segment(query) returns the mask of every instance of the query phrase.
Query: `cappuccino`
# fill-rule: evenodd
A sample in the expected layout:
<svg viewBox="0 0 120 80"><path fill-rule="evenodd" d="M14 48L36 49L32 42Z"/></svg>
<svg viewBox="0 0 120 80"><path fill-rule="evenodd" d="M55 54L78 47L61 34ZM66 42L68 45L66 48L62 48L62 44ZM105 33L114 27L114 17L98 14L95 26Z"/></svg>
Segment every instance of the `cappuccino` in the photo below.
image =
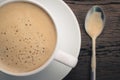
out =
<svg viewBox="0 0 120 80"><path fill-rule="evenodd" d="M32 71L38 68L44 64L51 56L52 55L55 48L56 42L56 31L55 26L52 20L45 10L36 5L30 3L24 2L15 2L13 3L9 3L1 7L0 8L0 68L16 73L20 73Z"/></svg>

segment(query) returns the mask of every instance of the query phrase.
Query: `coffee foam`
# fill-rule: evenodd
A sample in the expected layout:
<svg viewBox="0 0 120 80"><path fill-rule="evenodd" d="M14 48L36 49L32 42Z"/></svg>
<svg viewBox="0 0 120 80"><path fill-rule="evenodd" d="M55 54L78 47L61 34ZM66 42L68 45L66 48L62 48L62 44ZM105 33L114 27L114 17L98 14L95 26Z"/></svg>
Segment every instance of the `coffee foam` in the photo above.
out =
<svg viewBox="0 0 120 80"><path fill-rule="evenodd" d="M4 6L0 8L0 38L1 36L0 43L0 64L1 68L2 68L6 69L10 71L19 73L24 72L31 71L43 65L49 58L52 54L55 47L56 41L56 34L55 30L54 25L49 16L40 8L32 4L28 3L23 3L17 2L19 3L11 3Z"/></svg>

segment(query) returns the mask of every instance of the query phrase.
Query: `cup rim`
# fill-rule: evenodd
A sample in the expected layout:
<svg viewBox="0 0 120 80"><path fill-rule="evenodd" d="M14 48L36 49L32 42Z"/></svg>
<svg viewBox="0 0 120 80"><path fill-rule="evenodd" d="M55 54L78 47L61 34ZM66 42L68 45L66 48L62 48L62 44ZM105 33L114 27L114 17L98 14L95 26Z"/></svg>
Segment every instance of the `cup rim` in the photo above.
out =
<svg viewBox="0 0 120 80"><path fill-rule="evenodd" d="M35 74L43 70L44 69L51 63L55 56L56 51L57 53L58 47L58 35L57 26L54 19L53 18L50 13L48 9L38 1L36 0L5 0L0 2L0 7L2 7L2 6L10 3L19 2L25 2L33 4L39 7L44 10L51 19L55 27L56 33L56 41L55 50L54 48L53 53L47 61L41 66L31 71L27 72L19 73L15 73L4 69L0 68L0 72L2 72L9 75L14 76L27 76Z"/></svg>

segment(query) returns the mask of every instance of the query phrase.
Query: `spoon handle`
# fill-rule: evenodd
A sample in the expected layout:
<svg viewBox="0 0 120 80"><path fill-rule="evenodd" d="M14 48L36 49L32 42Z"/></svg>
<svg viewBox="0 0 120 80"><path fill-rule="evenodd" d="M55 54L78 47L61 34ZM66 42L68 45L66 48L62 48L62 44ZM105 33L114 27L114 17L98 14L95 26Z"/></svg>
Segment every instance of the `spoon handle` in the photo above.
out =
<svg viewBox="0 0 120 80"><path fill-rule="evenodd" d="M91 80L96 80L96 39L94 37L92 40L92 50L93 54L92 52L91 65Z"/></svg>

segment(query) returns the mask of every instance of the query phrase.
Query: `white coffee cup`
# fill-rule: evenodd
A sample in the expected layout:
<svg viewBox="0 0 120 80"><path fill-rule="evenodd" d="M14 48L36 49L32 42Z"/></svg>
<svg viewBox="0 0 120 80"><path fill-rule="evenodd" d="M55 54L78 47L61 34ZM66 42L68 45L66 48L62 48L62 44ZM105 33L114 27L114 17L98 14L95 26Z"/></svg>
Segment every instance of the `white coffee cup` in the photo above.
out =
<svg viewBox="0 0 120 80"><path fill-rule="evenodd" d="M29 72L19 73L10 72L10 71L3 69L0 68L0 72L1 71L7 74L15 76L26 76L34 74L41 71L47 67L53 60L55 60L63 64L72 68L74 68L76 66L78 59L75 57L67 53L60 49L59 50L58 43L59 38L57 37L57 39L56 47L52 55L45 64L34 70ZM57 36L58 36L59 32L57 31L59 31L54 20L49 12L46 7L41 4L41 3L36 0L4 0L0 2L0 7L6 4L14 2L21 2L19 1L31 3L36 5L40 7L46 11L53 21L54 22L57 34Z"/></svg>

